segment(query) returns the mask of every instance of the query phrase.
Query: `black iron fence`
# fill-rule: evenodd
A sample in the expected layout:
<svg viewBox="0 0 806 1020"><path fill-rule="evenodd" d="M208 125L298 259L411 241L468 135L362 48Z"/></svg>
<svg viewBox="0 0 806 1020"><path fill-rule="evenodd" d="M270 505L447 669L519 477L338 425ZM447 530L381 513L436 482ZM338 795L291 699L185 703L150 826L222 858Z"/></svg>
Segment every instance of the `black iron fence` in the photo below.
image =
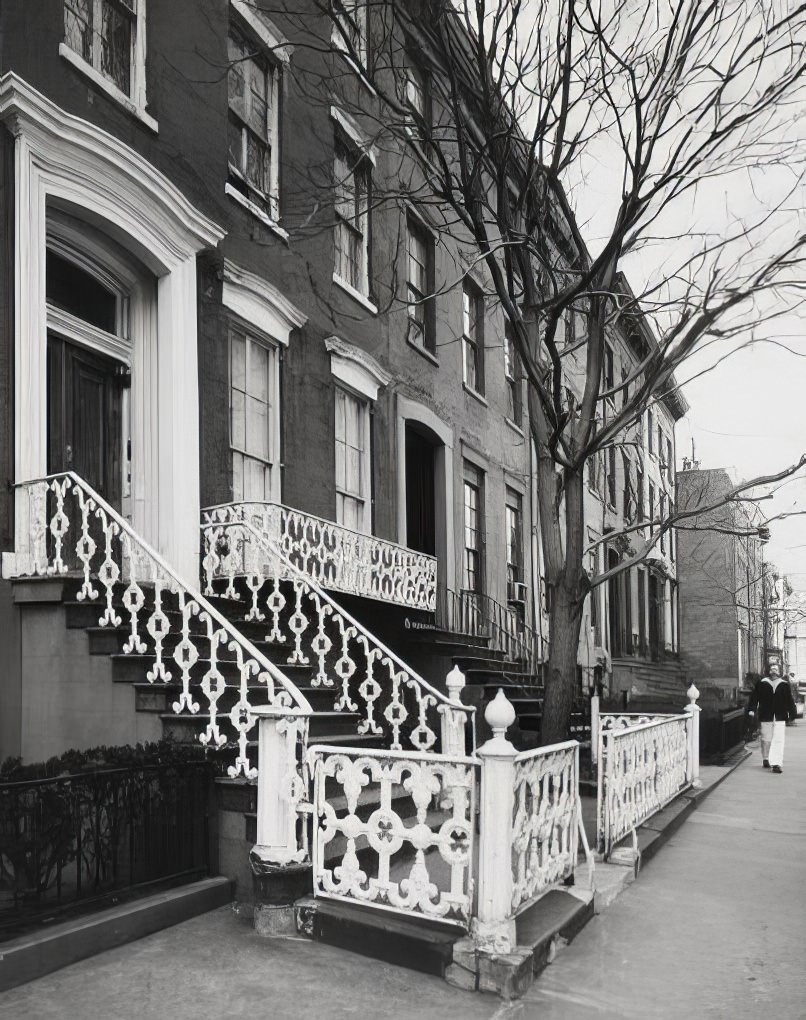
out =
<svg viewBox="0 0 806 1020"><path fill-rule="evenodd" d="M22 925L105 896L114 891L131 890L149 883L197 877L208 872L210 863L210 801L213 772L208 762L113 767L43 779L0 783L0 940L14 936Z"/></svg>

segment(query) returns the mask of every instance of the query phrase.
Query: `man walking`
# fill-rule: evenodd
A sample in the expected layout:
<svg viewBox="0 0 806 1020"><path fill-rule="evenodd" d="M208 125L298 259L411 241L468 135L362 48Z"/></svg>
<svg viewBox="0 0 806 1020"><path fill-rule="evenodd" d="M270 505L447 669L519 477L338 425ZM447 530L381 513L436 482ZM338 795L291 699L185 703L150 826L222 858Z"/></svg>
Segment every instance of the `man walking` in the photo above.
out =
<svg viewBox="0 0 806 1020"><path fill-rule="evenodd" d="M796 709L789 682L781 677L779 667L773 663L769 670L769 676L760 679L752 692L748 705L748 716L753 717L757 709L761 730L761 748L764 768L771 768L774 773L782 773L786 722L796 717Z"/></svg>

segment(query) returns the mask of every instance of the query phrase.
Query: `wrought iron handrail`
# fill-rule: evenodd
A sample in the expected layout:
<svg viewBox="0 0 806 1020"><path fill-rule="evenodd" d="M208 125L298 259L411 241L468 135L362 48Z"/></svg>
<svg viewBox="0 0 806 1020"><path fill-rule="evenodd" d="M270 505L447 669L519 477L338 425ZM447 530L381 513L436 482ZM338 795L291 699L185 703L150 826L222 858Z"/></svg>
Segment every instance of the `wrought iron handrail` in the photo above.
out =
<svg viewBox="0 0 806 1020"><path fill-rule="evenodd" d="M256 775L246 756L246 734L254 724L248 697L248 679L253 676L265 684L270 703L309 715L312 707L296 685L195 588L182 579L170 566L97 491L72 470L14 484L15 488L28 492L29 549L27 570L18 566L18 574L51 575L69 573L63 554L71 522L65 511L65 500L71 489L78 502L81 533L76 542L75 552L83 582L77 597L79 601L94 601L100 597L93 581L105 589L106 606L98 626L120 626L113 602L114 586L119 582L126 584L122 603L130 615L131 633L122 651L127 654L148 650L137 629L146 603L142 582L155 585L155 606L146 610L148 632L154 642L155 664L146 679L168 682L171 677L162 659L162 643L170 625L161 603L163 592L178 595L182 614L182 642L173 657L181 672L182 692L172 706L177 715L185 708L195 715L199 709L190 692L190 669L200 659L189 631L191 616L207 626L208 632L204 639L210 643L210 667L200 685L210 706L210 722L200 741L222 747L227 739L220 732L217 717L217 703L227 685L218 668L217 652L220 645L235 653L240 675L240 701L227 715L238 733L239 755L229 774ZM103 561L95 575L92 571L92 560L99 546L90 532L92 517L100 522L104 544ZM55 497L55 511L48 522L47 493ZM115 557L112 541L118 538L121 563ZM52 557L47 550L48 540L53 542Z"/></svg>
<svg viewBox="0 0 806 1020"><path fill-rule="evenodd" d="M477 593L467 590L456 592L451 589L440 589L437 600L436 621L438 626L464 634L489 638L493 648L503 651L524 662L530 673L536 674L538 662L539 636L511 607L504 606L487 593Z"/></svg>
<svg viewBox="0 0 806 1020"><path fill-rule="evenodd" d="M258 603L258 594L266 580L290 580L298 592L305 588L313 596L319 617L320 634L326 617L340 622L342 636L351 632L362 642L370 658L390 664L405 680L406 686L418 692L419 730L428 730L425 718L430 702L435 704L438 714L459 713L471 724L472 747L475 747L475 707L466 705L445 695L416 672L392 650L345 609L333 600L321 586L292 562L277 545L242 518L226 519L231 509L225 506L216 511L204 511L208 518L201 526L207 552L202 562L207 579L205 590L209 595L214 593L212 582L217 577L229 580L226 594L236 598L234 583L235 577L242 576L252 596L251 620L263 618ZM386 713L394 734L392 749L398 749L401 720ZM222 555L216 551L216 546L226 533L232 533L237 539L229 544L229 552ZM325 651L319 650L320 672L314 683L327 684L323 669ZM252 546L251 554L242 549L243 559L237 560L238 538L239 532L245 547ZM300 632L296 633L297 649L292 655L295 661L301 661ZM348 706L349 699L346 694L335 703L337 711ZM254 557L258 549L270 562L259 563ZM366 730L373 730L373 718L370 710ZM433 743L426 738L422 750L429 750ZM272 568L270 560L275 559L277 566Z"/></svg>
<svg viewBox="0 0 806 1020"><path fill-rule="evenodd" d="M436 606L437 562L435 557L408 548L396 542L360 532L312 514L271 501L245 501L219 504L202 510L202 521L224 512L240 519L250 517L254 527L279 543L283 552L308 576L328 588L433 612Z"/></svg>

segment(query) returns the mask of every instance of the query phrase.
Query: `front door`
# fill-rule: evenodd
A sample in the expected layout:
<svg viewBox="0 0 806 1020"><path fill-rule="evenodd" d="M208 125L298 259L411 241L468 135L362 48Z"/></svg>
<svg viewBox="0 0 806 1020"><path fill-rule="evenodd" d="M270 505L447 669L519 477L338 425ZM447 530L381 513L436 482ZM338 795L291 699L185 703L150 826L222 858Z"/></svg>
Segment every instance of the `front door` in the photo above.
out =
<svg viewBox="0 0 806 1020"><path fill-rule="evenodd" d="M122 390L128 377L124 364L94 351L80 347L51 334L48 338L48 474L71 470L87 482L117 510L121 509L122 482Z"/></svg>
<svg viewBox="0 0 806 1020"><path fill-rule="evenodd" d="M659 607L659 587L657 577L650 573L649 578L648 604L649 620L649 637L650 653L652 660L657 661L660 657L660 630Z"/></svg>
<svg viewBox="0 0 806 1020"><path fill-rule="evenodd" d="M407 425L406 432L406 514L407 548L434 556L436 551L435 469L434 446L423 436Z"/></svg>

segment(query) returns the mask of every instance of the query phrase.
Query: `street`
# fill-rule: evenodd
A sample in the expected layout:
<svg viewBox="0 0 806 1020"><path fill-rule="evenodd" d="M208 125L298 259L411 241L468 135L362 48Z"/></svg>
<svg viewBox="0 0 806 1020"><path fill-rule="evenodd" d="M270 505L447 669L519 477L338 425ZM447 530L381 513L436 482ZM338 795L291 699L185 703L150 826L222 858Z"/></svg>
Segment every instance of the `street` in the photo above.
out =
<svg viewBox="0 0 806 1020"><path fill-rule="evenodd" d="M489 997L455 991L439 980L305 940L273 942L260 940L225 908L83 962L0 996L0 1015L9 1020L51 1020L81 1016L83 1020L144 1020L254 1016L261 1012L281 1019L359 1017L404 1020L586 1020L590 1018L756 1018L766 1014L785 1020L806 1014L801 954L806 912L806 843L806 725L788 728L785 772L781 777L762 770L757 749L694 813L633 884L601 915L596 917L541 976L523 1001L506 1004Z"/></svg>

